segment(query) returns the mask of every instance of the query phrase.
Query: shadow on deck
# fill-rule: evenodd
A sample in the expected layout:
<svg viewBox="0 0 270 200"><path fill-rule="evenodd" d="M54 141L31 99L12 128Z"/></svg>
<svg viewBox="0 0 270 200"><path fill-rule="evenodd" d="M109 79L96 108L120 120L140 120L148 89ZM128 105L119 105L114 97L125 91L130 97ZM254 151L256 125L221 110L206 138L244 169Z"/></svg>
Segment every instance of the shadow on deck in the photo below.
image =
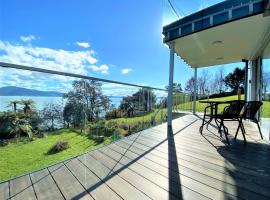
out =
<svg viewBox="0 0 270 200"><path fill-rule="evenodd" d="M41 170L0 184L0 199L109 199L226 199L270 199L270 148L266 141L260 140L257 131L249 124L245 124L247 132L247 145L244 145L241 137L235 142L231 139L231 145L227 146L225 140L218 135L215 125L211 126L201 135L198 130L201 123L201 117L188 114L173 121L173 131L167 133L166 123L128 137L114 143ZM229 131L233 133L237 124L228 123Z"/></svg>

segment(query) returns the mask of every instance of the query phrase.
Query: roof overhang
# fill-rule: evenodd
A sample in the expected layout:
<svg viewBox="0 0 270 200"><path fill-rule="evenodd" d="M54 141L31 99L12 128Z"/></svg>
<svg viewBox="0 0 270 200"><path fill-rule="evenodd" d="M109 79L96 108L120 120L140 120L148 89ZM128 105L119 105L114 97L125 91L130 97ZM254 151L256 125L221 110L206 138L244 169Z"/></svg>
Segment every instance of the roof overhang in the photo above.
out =
<svg viewBox="0 0 270 200"><path fill-rule="evenodd" d="M168 44L173 42L175 45L175 53L183 59L186 63L192 67L201 67L218 65L239 62L243 60L253 60L260 56L266 58L270 58L270 47L269 43L270 37L270 17L267 13L269 8L269 1L263 0L237 0L239 1L232 0L230 1L226 1L189 16L181 19L163 28L164 39L164 43ZM241 4L235 4L235 2L240 3Z"/></svg>

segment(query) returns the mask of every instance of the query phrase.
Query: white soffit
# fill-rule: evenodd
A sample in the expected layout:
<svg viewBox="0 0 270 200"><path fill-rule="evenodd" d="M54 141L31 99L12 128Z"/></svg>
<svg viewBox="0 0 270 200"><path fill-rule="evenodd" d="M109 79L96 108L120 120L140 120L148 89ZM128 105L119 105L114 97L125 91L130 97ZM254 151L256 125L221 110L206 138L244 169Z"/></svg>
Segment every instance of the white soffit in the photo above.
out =
<svg viewBox="0 0 270 200"><path fill-rule="evenodd" d="M186 63L192 67L201 67L218 65L239 62L243 59L249 60L250 59L254 59L262 45L265 39L265 35L267 34L270 27L270 16L264 17L260 14L221 25L179 38L175 40L175 53L182 58ZM264 54L269 56L270 53L268 49L268 54L266 50Z"/></svg>
<svg viewBox="0 0 270 200"><path fill-rule="evenodd" d="M270 57L270 42L269 40L268 44L265 49L263 55L264 60L265 59L269 59Z"/></svg>

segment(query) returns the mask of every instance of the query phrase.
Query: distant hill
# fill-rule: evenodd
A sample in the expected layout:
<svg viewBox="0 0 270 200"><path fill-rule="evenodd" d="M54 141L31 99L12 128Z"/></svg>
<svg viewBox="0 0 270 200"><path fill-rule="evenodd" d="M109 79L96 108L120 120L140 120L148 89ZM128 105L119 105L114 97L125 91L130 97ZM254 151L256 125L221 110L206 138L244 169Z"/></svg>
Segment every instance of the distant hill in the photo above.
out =
<svg viewBox="0 0 270 200"><path fill-rule="evenodd" d="M5 87L1 87L0 90L0 96L34 96L51 97L59 97L63 96L63 93L52 91L42 91L30 89L18 87L12 86L9 86Z"/></svg>

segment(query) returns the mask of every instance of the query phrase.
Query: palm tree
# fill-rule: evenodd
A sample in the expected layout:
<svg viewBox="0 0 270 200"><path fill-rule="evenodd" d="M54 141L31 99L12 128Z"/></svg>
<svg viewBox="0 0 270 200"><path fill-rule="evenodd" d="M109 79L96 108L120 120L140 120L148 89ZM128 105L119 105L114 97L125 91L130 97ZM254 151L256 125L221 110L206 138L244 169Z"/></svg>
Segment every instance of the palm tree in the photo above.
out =
<svg viewBox="0 0 270 200"><path fill-rule="evenodd" d="M12 101L10 101L9 106L12 106L14 112L18 111L17 110L17 104L20 104L21 102L22 101L14 100Z"/></svg>
<svg viewBox="0 0 270 200"><path fill-rule="evenodd" d="M20 103L24 105L24 106L23 110L25 115L29 114L30 111L34 109L34 101L30 99L28 100L21 100L21 102Z"/></svg>

